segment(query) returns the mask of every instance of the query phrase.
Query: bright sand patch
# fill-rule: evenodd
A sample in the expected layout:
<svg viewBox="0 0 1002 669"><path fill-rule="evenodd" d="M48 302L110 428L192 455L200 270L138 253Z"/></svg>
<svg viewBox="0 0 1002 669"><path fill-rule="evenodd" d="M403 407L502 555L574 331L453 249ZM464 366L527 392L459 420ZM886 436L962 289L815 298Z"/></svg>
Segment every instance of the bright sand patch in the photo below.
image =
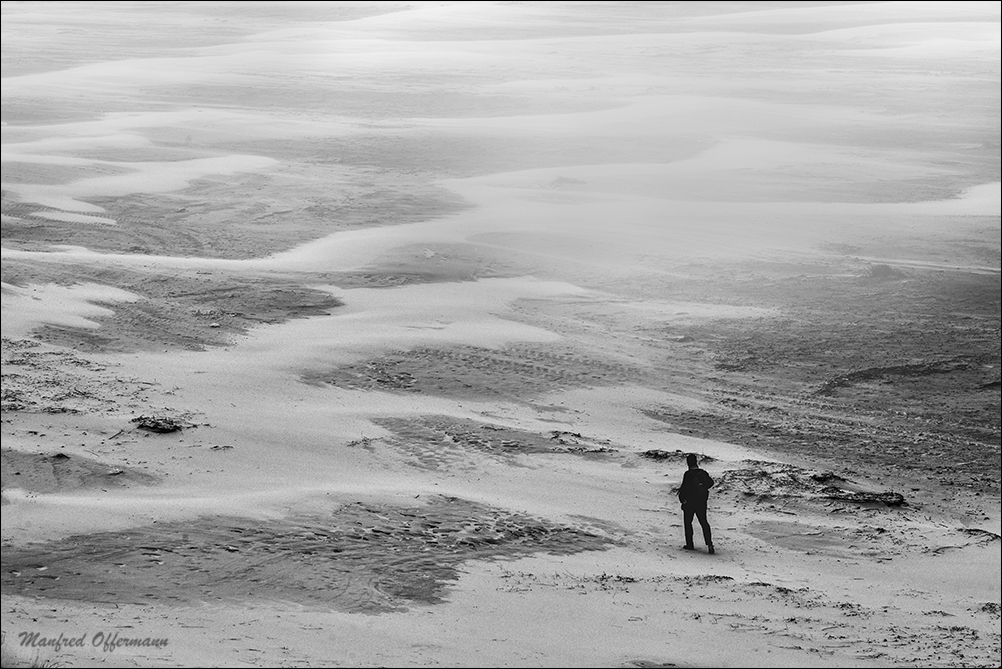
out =
<svg viewBox="0 0 1002 669"><path fill-rule="evenodd" d="M95 303L110 303L137 300L138 296L116 288L95 284L80 284L72 286L42 285L31 285L23 287L12 286L5 283L2 287L3 326L3 337L22 338L41 325L48 324L70 327L98 328L99 324L91 319L112 313L110 308Z"/></svg>

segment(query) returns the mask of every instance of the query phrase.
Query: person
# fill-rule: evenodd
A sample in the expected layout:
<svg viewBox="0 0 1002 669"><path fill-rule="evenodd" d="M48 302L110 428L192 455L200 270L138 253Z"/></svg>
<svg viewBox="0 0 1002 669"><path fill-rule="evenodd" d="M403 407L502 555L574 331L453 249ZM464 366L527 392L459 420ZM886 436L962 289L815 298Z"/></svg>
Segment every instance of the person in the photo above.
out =
<svg viewBox="0 0 1002 669"><path fill-rule="evenodd" d="M703 536L709 554L714 554L714 547L712 541L711 529L707 519L707 507L709 490L715 483L706 471L698 467L697 455L689 453L687 457L688 470L684 474L681 486L678 491L678 497L683 511L684 523L685 542L684 550L694 550L693 537L693 518L697 518L702 528Z"/></svg>

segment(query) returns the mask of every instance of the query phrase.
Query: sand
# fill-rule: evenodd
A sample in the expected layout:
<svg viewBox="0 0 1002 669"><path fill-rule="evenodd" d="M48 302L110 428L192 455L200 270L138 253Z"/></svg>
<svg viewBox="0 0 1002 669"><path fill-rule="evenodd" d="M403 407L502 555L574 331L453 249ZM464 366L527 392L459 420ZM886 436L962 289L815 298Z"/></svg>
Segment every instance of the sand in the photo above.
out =
<svg viewBox="0 0 1002 669"><path fill-rule="evenodd" d="M759 666L796 667L997 666L1002 661L999 379L999 9L997 3L741 3L467 3L91 4L77 13L34 3L3 6L2 562L4 666L33 661L69 666ZM709 512L717 552L685 551L676 490L691 452L715 480Z"/></svg>

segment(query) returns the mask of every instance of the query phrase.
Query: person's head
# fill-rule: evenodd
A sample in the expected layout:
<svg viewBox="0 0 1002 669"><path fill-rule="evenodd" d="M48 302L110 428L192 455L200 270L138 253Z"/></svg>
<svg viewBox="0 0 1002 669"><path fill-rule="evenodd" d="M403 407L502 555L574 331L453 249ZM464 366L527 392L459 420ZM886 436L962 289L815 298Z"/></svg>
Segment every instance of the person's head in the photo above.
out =
<svg viewBox="0 0 1002 669"><path fill-rule="evenodd" d="M696 468L698 464L696 455L692 453L689 453L686 458L687 464L689 468Z"/></svg>

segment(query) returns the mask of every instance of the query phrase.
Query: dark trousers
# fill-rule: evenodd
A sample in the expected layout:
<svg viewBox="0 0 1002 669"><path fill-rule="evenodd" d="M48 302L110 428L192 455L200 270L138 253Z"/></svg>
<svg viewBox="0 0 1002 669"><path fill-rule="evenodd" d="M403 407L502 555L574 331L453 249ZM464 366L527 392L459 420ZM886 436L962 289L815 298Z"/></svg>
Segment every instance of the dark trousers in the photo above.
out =
<svg viewBox="0 0 1002 669"><path fill-rule="evenodd" d="M706 545L711 547L712 543L711 529L707 519L707 509L706 505L694 505L690 503L683 506L685 540L687 546L693 546L693 517L697 518L702 528L703 536Z"/></svg>

